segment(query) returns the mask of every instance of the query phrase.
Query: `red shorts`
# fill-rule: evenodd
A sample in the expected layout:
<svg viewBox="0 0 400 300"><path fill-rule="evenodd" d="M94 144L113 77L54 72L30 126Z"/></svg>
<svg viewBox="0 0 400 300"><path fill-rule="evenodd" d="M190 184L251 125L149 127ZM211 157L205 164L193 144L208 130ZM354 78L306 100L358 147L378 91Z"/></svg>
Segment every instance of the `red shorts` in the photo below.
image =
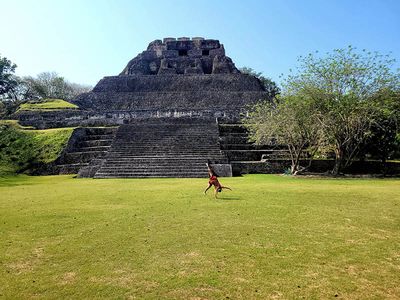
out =
<svg viewBox="0 0 400 300"><path fill-rule="evenodd" d="M211 178L210 176L209 183L209 184L214 185L216 187L220 188L221 186L216 176L212 176Z"/></svg>

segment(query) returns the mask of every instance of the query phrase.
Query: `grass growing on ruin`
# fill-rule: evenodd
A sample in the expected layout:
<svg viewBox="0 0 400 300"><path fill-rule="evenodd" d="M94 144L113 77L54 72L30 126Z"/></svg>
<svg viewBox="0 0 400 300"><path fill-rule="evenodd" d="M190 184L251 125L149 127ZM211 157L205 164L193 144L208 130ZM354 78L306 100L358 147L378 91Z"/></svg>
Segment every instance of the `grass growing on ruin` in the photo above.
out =
<svg viewBox="0 0 400 300"><path fill-rule="evenodd" d="M25 176L0 178L0 298L85 299L103 298L116 299L275 299L312 298L379 299L400 298L400 180L303 179L269 175L250 175L240 178L222 178L222 183L233 188L232 192L223 192L218 200L202 194L207 179L152 179L112 180L74 179L70 176L29 177Z"/></svg>
<svg viewBox="0 0 400 300"><path fill-rule="evenodd" d="M79 107L74 104L68 102L61 99L45 99L40 102L30 103L25 103L21 104L18 111L32 111L53 110L72 109L79 109L77 108Z"/></svg>
<svg viewBox="0 0 400 300"><path fill-rule="evenodd" d="M73 131L73 128L63 128L40 130L35 130L20 126L16 121L8 120L0 121L0 174L14 173L28 169L31 165L39 163L47 163L55 160L66 145Z"/></svg>

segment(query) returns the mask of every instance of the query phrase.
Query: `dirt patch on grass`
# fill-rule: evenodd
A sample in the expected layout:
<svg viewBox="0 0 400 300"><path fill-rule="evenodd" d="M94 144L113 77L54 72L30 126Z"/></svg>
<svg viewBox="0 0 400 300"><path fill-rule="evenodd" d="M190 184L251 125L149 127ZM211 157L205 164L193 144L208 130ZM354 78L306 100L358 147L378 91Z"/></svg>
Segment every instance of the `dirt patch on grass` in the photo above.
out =
<svg viewBox="0 0 400 300"><path fill-rule="evenodd" d="M113 272L111 276L91 277L89 281L96 283L106 285L110 285L129 289L133 287L140 287L140 289L148 290L152 290L159 286L159 283L154 281L144 280L137 277L134 273L127 271L122 270L118 270Z"/></svg>
<svg viewBox="0 0 400 300"><path fill-rule="evenodd" d="M60 285L69 285L75 283L76 279L76 273L74 272L67 272L62 275L59 282Z"/></svg>
<svg viewBox="0 0 400 300"><path fill-rule="evenodd" d="M30 272L33 270L32 262L28 260L24 261L21 261L15 262L8 264L8 266L14 273L19 274Z"/></svg>
<svg viewBox="0 0 400 300"><path fill-rule="evenodd" d="M26 258L7 264L7 265L14 273L19 274L32 272L35 266L39 263L41 259L44 255L44 249L41 247L37 247L33 249L31 254Z"/></svg>

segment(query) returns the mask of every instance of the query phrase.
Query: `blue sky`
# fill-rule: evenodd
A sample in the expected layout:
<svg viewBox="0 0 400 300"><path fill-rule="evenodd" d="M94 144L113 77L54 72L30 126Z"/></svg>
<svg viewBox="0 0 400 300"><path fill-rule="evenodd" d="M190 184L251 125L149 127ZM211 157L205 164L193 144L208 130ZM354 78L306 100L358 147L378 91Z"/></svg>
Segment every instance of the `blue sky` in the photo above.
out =
<svg viewBox="0 0 400 300"><path fill-rule="evenodd" d="M5 56L18 65L17 75L35 75L44 71L55 71L72 82L95 85L103 76L116 75L124 68L128 61L146 48L150 41L167 37L186 37L201 36L220 40L224 45L228 56L232 58L237 67L247 66L261 72L279 82L279 75L288 73L289 69L296 66L296 57L317 50L323 53L333 49L345 47L350 44L360 49L367 49L391 54L398 62L398 68L400 60L400 0L348 0L256 1L200 0L196 1L180 0L130 0L85 0L48 0L0 0L0 55Z"/></svg>

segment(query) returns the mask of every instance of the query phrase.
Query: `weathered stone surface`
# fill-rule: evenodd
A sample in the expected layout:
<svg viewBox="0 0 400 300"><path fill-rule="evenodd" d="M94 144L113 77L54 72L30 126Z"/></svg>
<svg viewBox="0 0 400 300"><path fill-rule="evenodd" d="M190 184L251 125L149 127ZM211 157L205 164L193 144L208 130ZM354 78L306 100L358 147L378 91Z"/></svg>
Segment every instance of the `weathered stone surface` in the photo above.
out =
<svg viewBox="0 0 400 300"><path fill-rule="evenodd" d="M241 74L230 58L225 55L225 50L222 44L217 40L198 37L192 38L181 37L152 41L145 50L130 61L119 76L113 76L103 77L91 92L79 95L73 102L86 111L104 113L119 111L125 111L137 115L144 111L155 111L163 113L172 111L185 114L189 111L203 112L214 111L214 118L222 115L239 118L241 112L246 109L246 105L269 98L259 80L252 76Z"/></svg>
<svg viewBox="0 0 400 300"><path fill-rule="evenodd" d="M216 56L220 56L217 61L218 65L215 68L220 73L230 74L239 72L230 58L225 57L225 51L223 45L217 40L198 38L191 39L186 37L182 37L177 39L173 38L164 38L163 41L159 40L155 40L148 45L147 50L143 52L129 62L120 75L130 75L141 74L145 75L166 74L162 71L160 72L157 70L151 72L150 64L156 65L162 67L160 61L165 60L169 68L175 68L177 74L185 74L185 70L188 66L193 64L195 59L200 59L202 65L204 60L209 60L213 61ZM202 72L209 75L214 67L212 65L211 68L208 68ZM224 63L224 67L220 66Z"/></svg>

